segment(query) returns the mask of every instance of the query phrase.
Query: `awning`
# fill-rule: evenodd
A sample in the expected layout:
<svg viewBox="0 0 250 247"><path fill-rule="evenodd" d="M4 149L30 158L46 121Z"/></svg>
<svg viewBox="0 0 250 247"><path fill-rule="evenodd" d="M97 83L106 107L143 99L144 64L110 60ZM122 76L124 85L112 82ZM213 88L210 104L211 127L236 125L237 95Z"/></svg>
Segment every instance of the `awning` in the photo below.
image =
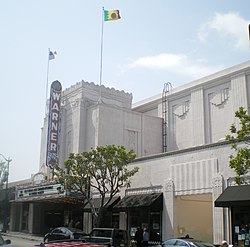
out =
<svg viewBox="0 0 250 247"><path fill-rule="evenodd" d="M61 194L57 193L59 194L46 195L29 197L19 198L14 201L17 202L31 202L50 203L63 203L79 205L84 205L86 202L86 200L71 196L67 196L63 194Z"/></svg>
<svg viewBox="0 0 250 247"><path fill-rule="evenodd" d="M250 185L240 185L238 186L230 186L225 189L223 193L219 196L215 202L215 207L222 207L241 206L250 206Z"/></svg>
<svg viewBox="0 0 250 247"><path fill-rule="evenodd" d="M161 193L153 193L151 194L146 194L132 195L126 196L119 201L115 206L114 209L118 209L121 211L122 211L133 208L148 208L153 209L158 211L163 209L163 194Z"/></svg>
<svg viewBox="0 0 250 247"><path fill-rule="evenodd" d="M120 199L120 197L113 197L106 207L108 208L112 208ZM99 208L101 203L101 198L94 198L91 200L95 208ZM89 203L88 202L84 208L84 211L90 211L91 209L91 207ZM108 200L108 198L105 198L105 204Z"/></svg>

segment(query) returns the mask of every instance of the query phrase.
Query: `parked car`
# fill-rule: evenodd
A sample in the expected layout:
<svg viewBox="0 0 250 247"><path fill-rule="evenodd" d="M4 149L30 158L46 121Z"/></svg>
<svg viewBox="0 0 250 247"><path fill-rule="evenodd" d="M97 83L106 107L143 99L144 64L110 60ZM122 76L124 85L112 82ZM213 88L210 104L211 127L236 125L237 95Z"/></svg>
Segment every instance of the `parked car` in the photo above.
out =
<svg viewBox="0 0 250 247"><path fill-rule="evenodd" d="M47 243L51 241L57 240L74 239L83 239L87 234L82 231L78 229L67 227L59 227L55 228L49 232L44 236L44 242Z"/></svg>
<svg viewBox="0 0 250 247"><path fill-rule="evenodd" d="M85 237L86 242L92 244L99 244L108 246L113 247L130 247L131 245L130 235L129 234L127 230L112 228L94 228L88 237Z"/></svg>
<svg viewBox="0 0 250 247"><path fill-rule="evenodd" d="M52 241L48 243L42 243L34 245L34 247L56 247L54 246L61 247L67 247L71 246L84 247L97 247L96 245L88 244L83 240L63 240L59 241L60 240L56 241ZM108 247L105 245L98 245L98 247Z"/></svg>
<svg viewBox="0 0 250 247"><path fill-rule="evenodd" d="M0 234L0 246L5 246L3 247L7 246L6 247L10 244L11 244L11 240L4 240L2 236Z"/></svg>
<svg viewBox="0 0 250 247"><path fill-rule="evenodd" d="M164 247L175 247L179 246L184 247L214 247L214 245L203 241L197 240L195 240L191 238L174 238L162 242L161 246Z"/></svg>

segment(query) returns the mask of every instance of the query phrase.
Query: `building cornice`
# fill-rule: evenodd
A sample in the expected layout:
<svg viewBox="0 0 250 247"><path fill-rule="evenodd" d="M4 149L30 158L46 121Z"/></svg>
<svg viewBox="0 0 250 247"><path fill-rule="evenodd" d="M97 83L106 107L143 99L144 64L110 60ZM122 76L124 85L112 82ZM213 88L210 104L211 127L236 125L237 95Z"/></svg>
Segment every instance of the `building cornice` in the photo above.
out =
<svg viewBox="0 0 250 247"><path fill-rule="evenodd" d="M180 154L193 152L196 151L213 148L215 147L228 146L232 144L232 141L221 141L216 143L206 144L202 145L188 148L179 150L170 151L163 153L156 154L148 156L137 158L130 163L134 163L143 161L147 161L159 158L167 157Z"/></svg>
<svg viewBox="0 0 250 247"><path fill-rule="evenodd" d="M250 60L248 61L217 72L213 74L209 75L185 84L176 88L171 89L171 90L172 91L167 94L167 99L171 100L179 98L184 95L184 96L195 90L199 89L200 88L205 88L205 89L210 87L220 79L221 83L228 81L231 81L231 79L240 75L250 75ZM154 96L135 103L131 106L134 111L144 112L152 110L153 108L162 102L162 94L159 94Z"/></svg>

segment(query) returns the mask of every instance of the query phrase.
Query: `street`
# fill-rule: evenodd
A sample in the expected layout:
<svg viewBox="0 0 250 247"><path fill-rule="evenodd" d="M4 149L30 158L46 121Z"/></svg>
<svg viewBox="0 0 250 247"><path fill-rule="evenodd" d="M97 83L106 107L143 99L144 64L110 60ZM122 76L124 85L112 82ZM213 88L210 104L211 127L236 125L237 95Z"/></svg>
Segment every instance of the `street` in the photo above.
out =
<svg viewBox="0 0 250 247"><path fill-rule="evenodd" d="M5 239L10 239L11 241L11 245L8 246L12 247L29 247L40 244L40 242L36 241L34 241L26 239L10 236L5 236L4 239L7 240Z"/></svg>

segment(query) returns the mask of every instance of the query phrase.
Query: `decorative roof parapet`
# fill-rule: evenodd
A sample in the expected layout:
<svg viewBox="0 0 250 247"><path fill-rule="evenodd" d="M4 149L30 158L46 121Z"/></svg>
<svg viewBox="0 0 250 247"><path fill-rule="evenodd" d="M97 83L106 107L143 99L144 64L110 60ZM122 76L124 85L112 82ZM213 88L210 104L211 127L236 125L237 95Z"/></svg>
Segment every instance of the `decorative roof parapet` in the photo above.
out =
<svg viewBox="0 0 250 247"><path fill-rule="evenodd" d="M71 93L72 94L81 93L86 96L86 93L92 92L92 98L94 94L96 100L98 100L101 91L102 100L103 99L110 99L125 103L130 105L131 107L132 103L132 99L133 99L132 93L126 93L124 90L120 91L113 88L106 87L103 85L98 85L92 82L86 82L83 80L79 82L77 82L74 86L73 84L70 88L66 88L62 93L63 98L64 97L69 97Z"/></svg>

